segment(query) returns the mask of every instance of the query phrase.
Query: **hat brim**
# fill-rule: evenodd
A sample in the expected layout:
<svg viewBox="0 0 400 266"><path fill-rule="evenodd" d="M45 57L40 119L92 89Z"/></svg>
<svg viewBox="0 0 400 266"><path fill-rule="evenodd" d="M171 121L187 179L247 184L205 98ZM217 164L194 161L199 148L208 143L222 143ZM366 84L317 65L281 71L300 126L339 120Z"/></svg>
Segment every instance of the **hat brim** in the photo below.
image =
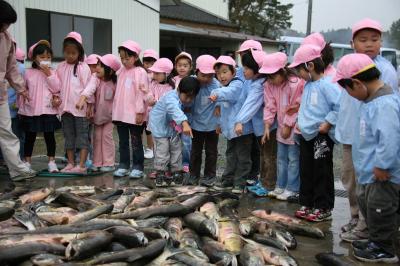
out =
<svg viewBox="0 0 400 266"><path fill-rule="evenodd" d="M269 67L271 68L264 68L266 69L261 68L259 71L259 73L266 74L273 74L279 71L282 67L273 67L275 68Z"/></svg>
<svg viewBox="0 0 400 266"><path fill-rule="evenodd" d="M212 68L198 68L199 71L204 74L215 74L215 70Z"/></svg>

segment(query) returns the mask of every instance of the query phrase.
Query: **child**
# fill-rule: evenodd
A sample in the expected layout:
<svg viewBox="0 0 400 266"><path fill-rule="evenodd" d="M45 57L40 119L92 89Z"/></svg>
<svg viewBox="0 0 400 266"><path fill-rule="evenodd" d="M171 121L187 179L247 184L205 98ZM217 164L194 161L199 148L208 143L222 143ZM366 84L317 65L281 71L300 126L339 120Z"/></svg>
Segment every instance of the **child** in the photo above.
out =
<svg viewBox="0 0 400 266"><path fill-rule="evenodd" d="M340 235L341 239L348 242L356 240L368 239L368 229L364 218L358 207L356 191L356 179L352 157L352 144L355 130L355 126L359 123L358 116L354 115L359 112L361 102L349 95L346 90L342 90L340 101L340 108L335 133L335 137L343 146L342 181L344 188L348 191L351 216L351 220L341 228L343 232ZM360 21L354 25L352 30L353 34L352 43L356 53L360 53L367 54L374 62L381 74L380 79L388 85L396 87L392 87L395 93L397 91L397 78L396 73L391 63L380 55L381 39L382 28L379 22L367 18Z"/></svg>
<svg viewBox="0 0 400 266"><path fill-rule="evenodd" d="M274 191L270 192L268 196L275 197L280 200L285 200L298 194L300 182L299 177L299 147L294 140L294 128L297 118L297 112L290 115L286 112L289 106L300 103L304 85L304 81L300 79L293 74L285 67L287 63L287 57L285 53L278 52L266 56L262 67L259 72L267 75L267 81L264 87L264 123L265 129L262 144L269 138L270 129L273 124L276 116L278 124L277 137L278 144L277 161L278 176L277 181L277 186Z"/></svg>
<svg viewBox="0 0 400 266"><path fill-rule="evenodd" d="M326 43L326 42L322 34L318 32L311 34L304 38L304 39L301 44L302 45L309 44L318 46L321 50L321 57L323 61L324 65L324 75L333 78L335 75L336 71L333 65L332 64L334 61L334 54L333 49L330 45L330 43Z"/></svg>
<svg viewBox="0 0 400 266"><path fill-rule="evenodd" d="M345 56L339 61L335 80L353 97L362 102L358 113L351 115L359 115L359 122L355 129L352 153L354 165L357 175L357 197L361 212L366 219L369 231L368 241L352 241L353 255L359 260L366 262L397 263L399 259L396 255L395 243L398 226L396 219L400 211L400 100L389 86L379 79L380 73L376 65L370 57L364 54L352 54Z"/></svg>
<svg viewBox="0 0 400 266"><path fill-rule="evenodd" d="M215 73L214 66L216 59L210 55L200 55L196 61L196 75L200 85L200 90L194 101L192 108L192 121L191 125L193 130L192 148L190 156L190 175L185 182L188 185L197 185L200 179L203 148L205 149L205 159L204 176L200 181L200 185L205 185L212 186L214 183L216 175L216 167L218 151L218 135L216 131L217 120L215 116L214 116L215 104L209 100L209 98L211 91L219 87L219 83L214 77Z"/></svg>
<svg viewBox="0 0 400 266"><path fill-rule="evenodd" d="M298 126L301 132L300 141L300 191L299 202L302 206L299 210L295 212L296 217L306 219L310 221L317 222L323 221L331 219L331 211L334 206L334 181L332 156L334 144L334 128L337 116L340 91L336 84L324 77L324 65L321 56L321 51L319 47L314 45L302 45L295 53L293 63L288 67L295 68L298 75L306 81L301 101L301 104L298 116Z"/></svg>
<svg viewBox="0 0 400 266"><path fill-rule="evenodd" d="M95 170L99 170L102 172L107 172L115 170L115 147L113 139L112 108L115 91L115 85L117 81L116 73L121 66L117 57L111 54L108 54L98 58L98 61L96 69L96 74L93 75L89 83L81 94L80 99L76 106L78 110L83 108L87 99L95 95L94 116L94 139L93 137L94 146L93 163Z"/></svg>
<svg viewBox="0 0 400 266"><path fill-rule="evenodd" d="M177 74L174 78L175 88L177 88L181 79L188 76L192 73L192 56L186 52L182 52L175 57L175 69ZM183 146L182 157L182 161L183 169L184 173L189 173L190 156L192 147L192 139L186 135L181 135ZM189 123L191 124L192 118L191 110L191 106L182 105L182 107L185 113L188 118Z"/></svg>
<svg viewBox="0 0 400 266"><path fill-rule="evenodd" d="M89 67L92 74L95 74L96 72L97 65L98 59L100 56L96 54L92 54L90 55L85 59L85 63L88 64Z"/></svg>
<svg viewBox="0 0 400 266"><path fill-rule="evenodd" d="M217 103L221 106L221 113L219 119L218 127L222 133L227 138L226 161L226 167L221 179L217 181L215 188L218 189L232 189L234 183L240 183L240 178L247 175L251 168L251 159L249 155L251 151L251 134L245 134L239 137L234 131L235 118L244 103L245 97L238 97L242 95L243 83L236 75L235 68L236 64L234 60L228 56L220 56L214 65L217 77L223 87L212 90L211 93L210 100Z"/></svg>
<svg viewBox="0 0 400 266"><path fill-rule="evenodd" d="M42 132L46 143L48 162L48 171L51 173L59 171L55 161L56 142L54 132L61 127L60 122L57 117L58 111L58 106L53 106L53 95L60 93L60 88L50 86L49 80L55 76L54 72L50 67L51 61L53 54L49 41L41 40L29 48L28 57L32 62L32 68L26 70L25 77L26 86L29 93L30 101L21 103L18 113L21 115L21 120L22 126L25 132L25 136L24 155L26 164L31 168L31 158L36 138L38 132Z"/></svg>
<svg viewBox="0 0 400 266"><path fill-rule="evenodd" d="M149 80L149 84L151 83L153 74L152 73L149 69L159 58L158 54L155 50L151 49L150 49L143 51L143 66L147 72ZM147 159L151 159L154 157L153 148L154 144L153 143L153 139L151 135L151 132L147 130L147 121L148 115L150 111L150 109L148 106L147 112L146 119L143 125L145 130L146 140L147 146L144 150L144 158Z"/></svg>
<svg viewBox="0 0 400 266"><path fill-rule="evenodd" d="M248 52L251 50L263 51L262 46L260 42L253 40L250 39L243 42L240 46L238 51L236 51L237 55L238 53L241 58L243 54ZM244 82L246 81L246 80L244 76L243 67L238 67L237 71L236 76Z"/></svg>
<svg viewBox="0 0 400 266"><path fill-rule="evenodd" d="M155 155L154 162L154 167L157 171L156 182L156 186L175 185L182 184L182 176L180 172L182 168L181 162L182 150L182 144L180 140L180 136L174 129L172 121L177 125L181 125L183 133L192 137L192 131L187 120L186 116L181 109L181 104L190 104L196 96L199 90L199 82L194 77L184 77L181 81L177 89L167 92L164 96L160 98L156 105L151 109L149 120L149 126L154 138L154 151ZM166 177L165 173L168 169L169 163L173 174L173 178ZM154 69L158 72L161 69Z"/></svg>
<svg viewBox="0 0 400 266"><path fill-rule="evenodd" d="M59 88L61 92L61 103L60 110L65 142L65 147L67 151L68 163L66 167L60 171L64 172L86 174L87 172L85 165L88 153L89 141L88 137L89 127L89 121L86 116L86 107L81 110L75 108L76 103L79 99L81 93L85 88L90 79L91 75L90 69L87 64L83 62L84 58L84 52L81 35L76 32L70 32L63 41L63 48L65 61L62 62L57 66L56 75L49 76L50 84L54 89ZM75 149L80 149L80 159L79 164L75 166L74 153Z"/></svg>
<svg viewBox="0 0 400 266"><path fill-rule="evenodd" d="M259 149L261 138L264 134L263 113L263 85L265 78L260 75L259 72L266 54L263 51L251 50L242 55L242 61L244 76L247 81L244 85L243 91L245 95L240 95L246 99L243 105L237 115L235 121L235 133L239 136L253 133L256 138L252 138L251 143L256 140L258 149L257 156L251 156L252 162L256 168L255 171L259 173L260 165L260 156ZM250 174L253 169L245 175L239 178L234 185L232 192L237 193L241 193L243 190L247 180Z"/></svg>
<svg viewBox="0 0 400 266"><path fill-rule="evenodd" d="M114 176L119 177L125 176L129 173L130 163L129 136L131 137L132 149L132 157L133 165L129 177L138 179L143 177L144 159L144 154L141 136L143 131L143 123L146 110L143 91L148 91L148 77L146 72L142 66L139 56L141 50L140 45L133 41L129 40L124 42L118 48L123 67L119 70L116 91L113 104L112 117L113 122L117 125L117 129L119 137L119 143L120 161L119 168L114 172Z"/></svg>

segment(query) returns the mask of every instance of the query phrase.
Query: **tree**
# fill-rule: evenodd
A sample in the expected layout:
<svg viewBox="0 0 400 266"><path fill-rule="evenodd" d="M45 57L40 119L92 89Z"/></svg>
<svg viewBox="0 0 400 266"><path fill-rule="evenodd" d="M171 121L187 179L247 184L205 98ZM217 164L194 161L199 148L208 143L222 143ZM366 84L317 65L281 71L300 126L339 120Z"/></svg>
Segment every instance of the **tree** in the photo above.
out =
<svg viewBox="0 0 400 266"><path fill-rule="evenodd" d="M231 21L239 26L240 30L253 35L258 35L274 39L280 36L280 31L291 27L291 23L290 21L292 17L288 11L293 7L293 4L281 4L279 0L259 0L255 1L239 0L230 0L229 5L229 13Z"/></svg>
<svg viewBox="0 0 400 266"><path fill-rule="evenodd" d="M390 28L390 38L396 48L397 47L399 50L400 46L400 19L394 22L393 22Z"/></svg>

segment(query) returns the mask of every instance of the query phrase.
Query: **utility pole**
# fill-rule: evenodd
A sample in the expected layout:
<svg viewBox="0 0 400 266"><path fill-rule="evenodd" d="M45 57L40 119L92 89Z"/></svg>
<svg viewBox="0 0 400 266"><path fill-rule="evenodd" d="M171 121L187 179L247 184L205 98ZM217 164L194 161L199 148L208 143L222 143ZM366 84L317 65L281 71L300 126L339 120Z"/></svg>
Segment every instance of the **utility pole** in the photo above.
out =
<svg viewBox="0 0 400 266"><path fill-rule="evenodd" d="M307 25L307 29L306 33L308 36L311 32L312 15L312 6L313 0L308 0L309 4L308 2L308 10Z"/></svg>

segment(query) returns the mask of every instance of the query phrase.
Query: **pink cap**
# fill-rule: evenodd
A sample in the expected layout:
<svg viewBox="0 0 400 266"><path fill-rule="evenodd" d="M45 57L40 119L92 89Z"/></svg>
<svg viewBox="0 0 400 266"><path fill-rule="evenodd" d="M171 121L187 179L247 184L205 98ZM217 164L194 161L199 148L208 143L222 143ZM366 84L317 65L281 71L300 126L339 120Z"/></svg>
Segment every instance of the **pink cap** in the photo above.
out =
<svg viewBox="0 0 400 266"><path fill-rule="evenodd" d="M175 64L180 58L185 57L189 59L191 60L189 61L193 61L192 58L192 57L189 53L185 52L182 52L178 54L175 58Z"/></svg>
<svg viewBox="0 0 400 266"><path fill-rule="evenodd" d="M82 45L82 39L81 35L77 32L71 32L63 39L71 38L73 39Z"/></svg>
<svg viewBox="0 0 400 266"><path fill-rule="evenodd" d="M366 18L354 24L352 28L352 39L354 39L355 34L359 31L363 29L372 29L376 30L381 33L382 33L383 29L381 25L378 21L373 20L369 18Z"/></svg>
<svg viewBox="0 0 400 266"><path fill-rule="evenodd" d="M315 45L321 48L321 50L326 46L326 42L322 34L318 32L314 33L313 33L304 38L304 39L301 44L301 45L312 44L310 45Z"/></svg>
<svg viewBox="0 0 400 266"><path fill-rule="evenodd" d="M121 65L119 61L118 57L112 54L107 54L103 56L98 58L103 64L109 67L116 72L120 69Z"/></svg>
<svg viewBox="0 0 400 266"><path fill-rule="evenodd" d="M202 55L198 57L196 61L196 69L205 74L211 74L215 73L214 67L213 69L216 60L213 56L209 55Z"/></svg>
<svg viewBox="0 0 400 266"><path fill-rule="evenodd" d="M321 57L321 48L315 45L307 44L305 45L301 45L296 51L293 58L294 58L293 62L287 67L292 68L293 68L299 65L313 60L319 57Z"/></svg>
<svg viewBox="0 0 400 266"><path fill-rule="evenodd" d="M239 50L237 51L238 53L241 52L249 50L249 49L254 50L262 51L262 46L260 42L253 40L245 40L240 46Z"/></svg>
<svg viewBox="0 0 400 266"><path fill-rule="evenodd" d="M264 60L261 68L259 71L259 73L267 74L271 74L275 73L286 66L287 62L287 55L284 53L280 52L276 52L276 53L269 54L264 57Z"/></svg>
<svg viewBox="0 0 400 266"><path fill-rule="evenodd" d="M131 40L126 40L128 41L124 41L119 47L123 47L131 51L137 53L135 54L139 55L141 51L141 49L140 45L136 42Z"/></svg>
<svg viewBox="0 0 400 266"><path fill-rule="evenodd" d="M160 58L154 63L152 67L149 68L150 71L160 73L164 73L167 75L168 75L172 72L173 68L173 64L172 61L167 58Z"/></svg>
<svg viewBox="0 0 400 266"><path fill-rule="evenodd" d="M346 79L350 78L371 68L376 66L373 61L368 55L359 53L355 53L353 54L349 54L342 57L338 63L336 70L336 74L332 81L336 82L342 79Z"/></svg>
<svg viewBox="0 0 400 266"><path fill-rule="evenodd" d="M156 60L160 59L159 58L158 54L155 50L151 49L148 49L144 51L143 54L143 58L147 57L154 58Z"/></svg>
<svg viewBox="0 0 400 266"><path fill-rule="evenodd" d="M33 53L33 51L37 45L38 46L39 44L43 44L49 47L50 47L50 43L46 40L41 40L31 46L28 51L28 58L32 60L33 58L32 59Z"/></svg>
<svg viewBox="0 0 400 266"><path fill-rule="evenodd" d="M25 57L25 53L24 52L21 48L17 47L16 50L15 54L16 60L20 61L24 61Z"/></svg>
<svg viewBox="0 0 400 266"><path fill-rule="evenodd" d="M214 66L219 63L221 64L230 65L234 67L236 67L236 63L234 59L232 57L228 56L219 56L214 65Z"/></svg>
<svg viewBox="0 0 400 266"><path fill-rule="evenodd" d="M258 65L260 69L262 67L266 53L264 51L260 50L251 50L251 53L254 59Z"/></svg>
<svg viewBox="0 0 400 266"><path fill-rule="evenodd" d="M98 61L100 56L96 54L92 54L88 56L87 56L85 60L85 63L89 65L96 64L97 64Z"/></svg>

